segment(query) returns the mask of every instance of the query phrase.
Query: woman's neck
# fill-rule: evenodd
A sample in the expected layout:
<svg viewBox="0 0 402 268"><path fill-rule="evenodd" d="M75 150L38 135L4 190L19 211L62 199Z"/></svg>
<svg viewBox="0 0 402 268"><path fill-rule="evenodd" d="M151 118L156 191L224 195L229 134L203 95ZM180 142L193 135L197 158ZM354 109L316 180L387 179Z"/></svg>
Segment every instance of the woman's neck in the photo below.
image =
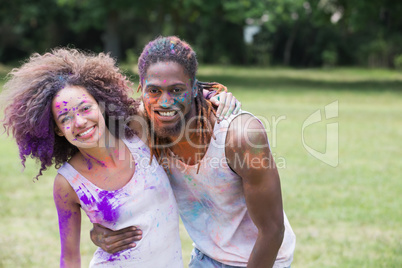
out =
<svg viewBox="0 0 402 268"><path fill-rule="evenodd" d="M91 148L78 148L81 154L82 160L89 170L93 168L111 168L115 167L119 165L119 161L123 160L126 156L126 147L123 140L116 138L112 135L110 135L107 143L103 145L102 144L97 147Z"/></svg>

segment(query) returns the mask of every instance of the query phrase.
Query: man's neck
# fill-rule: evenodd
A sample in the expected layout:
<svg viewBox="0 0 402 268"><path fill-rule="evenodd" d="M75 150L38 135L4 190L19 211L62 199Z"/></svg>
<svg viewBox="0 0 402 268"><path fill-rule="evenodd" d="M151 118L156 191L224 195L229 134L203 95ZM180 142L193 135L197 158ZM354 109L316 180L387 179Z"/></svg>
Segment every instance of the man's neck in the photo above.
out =
<svg viewBox="0 0 402 268"><path fill-rule="evenodd" d="M204 156L208 148L209 144L211 140L213 128L216 120L215 116L211 112L211 116L209 118L209 122L211 125L211 132L207 134L207 138L204 142L202 138L203 132L199 133L201 132L197 128L196 120L191 120L192 126L186 128L186 131L179 141L176 142L169 148L180 160L188 165L193 165L199 162ZM207 129L202 130L207 132Z"/></svg>

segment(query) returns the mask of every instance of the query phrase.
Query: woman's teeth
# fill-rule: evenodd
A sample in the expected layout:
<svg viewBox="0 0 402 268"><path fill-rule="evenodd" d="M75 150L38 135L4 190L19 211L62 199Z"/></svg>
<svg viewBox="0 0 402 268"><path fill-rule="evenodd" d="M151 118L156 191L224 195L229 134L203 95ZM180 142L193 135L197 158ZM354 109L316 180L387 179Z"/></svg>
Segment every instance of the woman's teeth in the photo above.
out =
<svg viewBox="0 0 402 268"><path fill-rule="evenodd" d="M159 111L159 114L162 116L171 117L169 116L174 116L177 112L176 111L164 112Z"/></svg>
<svg viewBox="0 0 402 268"><path fill-rule="evenodd" d="M94 127L91 127L91 128L84 132L77 135L78 136L83 136L89 133L93 130Z"/></svg>

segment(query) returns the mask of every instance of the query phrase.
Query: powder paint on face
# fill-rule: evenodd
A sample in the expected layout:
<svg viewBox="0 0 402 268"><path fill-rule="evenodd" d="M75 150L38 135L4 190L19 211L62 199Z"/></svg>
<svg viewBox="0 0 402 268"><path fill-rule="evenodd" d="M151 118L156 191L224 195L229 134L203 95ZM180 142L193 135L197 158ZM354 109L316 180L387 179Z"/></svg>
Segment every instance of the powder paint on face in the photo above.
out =
<svg viewBox="0 0 402 268"><path fill-rule="evenodd" d="M99 194L100 201L98 204L98 209L103 215L104 220L110 222L116 222L119 216L118 207L114 207L110 202L114 197L114 193L106 191L100 191Z"/></svg>

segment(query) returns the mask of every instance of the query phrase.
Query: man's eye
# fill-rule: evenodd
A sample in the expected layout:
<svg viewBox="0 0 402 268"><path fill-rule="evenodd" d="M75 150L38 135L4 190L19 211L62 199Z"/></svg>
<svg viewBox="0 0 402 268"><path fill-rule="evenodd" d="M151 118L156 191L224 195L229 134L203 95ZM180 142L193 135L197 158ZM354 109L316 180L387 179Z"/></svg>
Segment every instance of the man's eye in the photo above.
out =
<svg viewBox="0 0 402 268"><path fill-rule="evenodd" d="M158 91L157 89L156 89L150 89L149 92L154 94L159 92Z"/></svg>
<svg viewBox="0 0 402 268"><path fill-rule="evenodd" d="M182 91L181 88L174 88L173 91L174 93L178 93Z"/></svg>

